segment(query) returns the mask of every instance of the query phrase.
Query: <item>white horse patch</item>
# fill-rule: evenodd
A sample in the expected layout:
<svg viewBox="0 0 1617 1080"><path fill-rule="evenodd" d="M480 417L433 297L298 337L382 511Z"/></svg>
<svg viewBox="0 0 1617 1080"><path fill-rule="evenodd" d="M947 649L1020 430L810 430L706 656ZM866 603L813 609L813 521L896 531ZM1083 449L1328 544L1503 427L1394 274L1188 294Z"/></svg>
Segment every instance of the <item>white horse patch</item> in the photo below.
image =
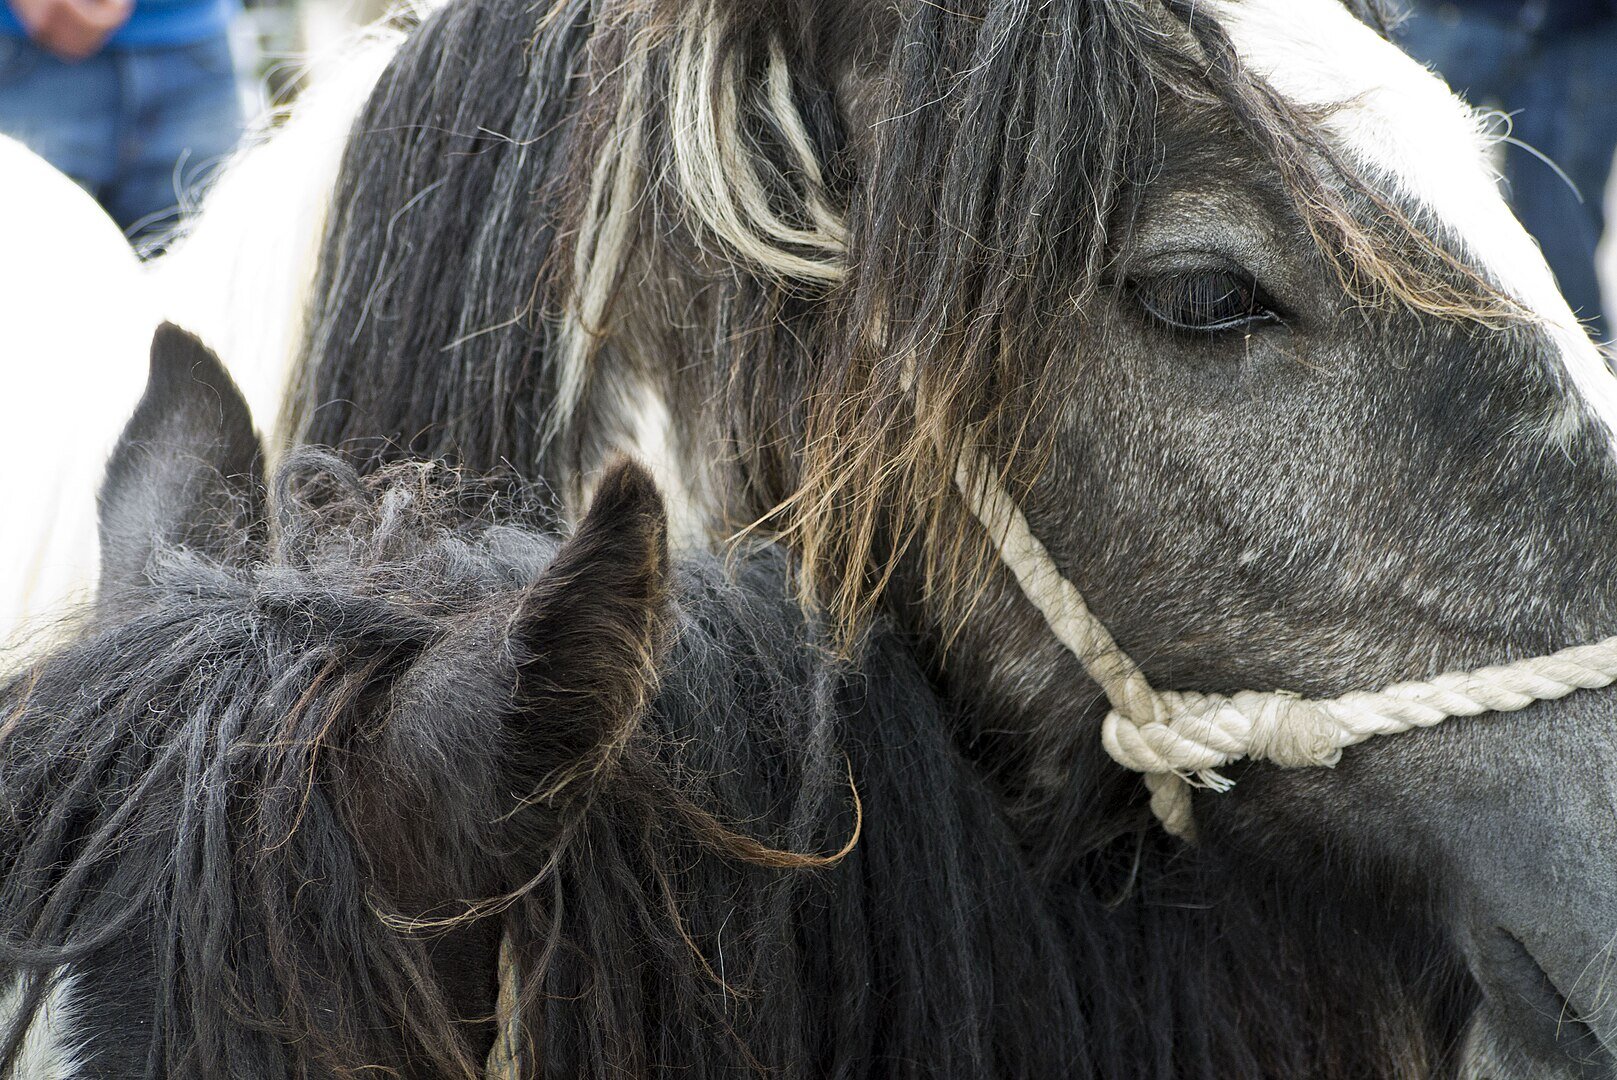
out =
<svg viewBox="0 0 1617 1080"><path fill-rule="evenodd" d="M16 1080L68 1080L78 1069L78 1051L69 1038L73 979L59 974L23 1040L11 1074ZM0 1031L7 1028L22 1005L21 978L0 996Z"/></svg>

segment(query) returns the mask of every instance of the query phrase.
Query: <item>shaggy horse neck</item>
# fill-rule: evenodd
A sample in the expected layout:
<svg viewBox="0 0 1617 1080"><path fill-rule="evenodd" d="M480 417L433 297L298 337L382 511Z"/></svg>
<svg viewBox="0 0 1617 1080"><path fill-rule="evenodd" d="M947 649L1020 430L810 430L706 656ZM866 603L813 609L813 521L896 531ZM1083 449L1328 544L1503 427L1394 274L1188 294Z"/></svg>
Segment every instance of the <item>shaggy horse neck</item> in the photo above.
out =
<svg viewBox="0 0 1617 1080"><path fill-rule="evenodd" d="M847 833L845 760L857 781L866 823L860 843L837 870L784 870L737 861L662 826L644 791L608 788L557 860L554 876L504 920L539 1008L531 1030L540 1059L559 1076L676 1071L712 1076L761 1068L787 1076L1363 1076L1426 1076L1430 1017L1397 990L1431 976L1353 947L1342 927L1381 919L1283 887L1250 907L1219 868L1145 849L1038 868L1021 848L992 795L948 743L949 720L919 669L891 637L877 635L857 671L825 666L780 596L780 561L770 557L740 587L709 566L685 571L680 638L643 737L669 749L665 767L704 780L700 797L722 819L775 846L826 851ZM173 993L154 1016L170 1065L206 1077L207 1049L250 1072L284 1060L303 1026L353 1017L332 1039L394 1029L400 1018L374 1015L360 987L399 979L421 943L390 939L372 922L353 882L352 843L334 830L326 777L279 849L252 841L233 853L209 822L200 836L172 821L180 779L163 762L187 752L205 777L261 758L264 769L303 769L260 750L263 735L228 721L208 749L202 729L212 713L179 723L93 725L48 734L18 726L7 749L7 938L46 934L52 945L13 952L14 971L65 964L79 976L78 1011L67 1018L65 1038L91 1043L118 1030L118 1013L101 1010L109 982L138 994L120 963L174 932L179 951L157 985ZM248 974L262 965L284 979L325 973L313 1013L245 1039L210 1009L239 996L273 1016L294 988ZM42 706L85 658L69 651L7 694L8 712L22 691ZM286 935L295 968L251 955L255 914ZM95 885L69 883L105 854L106 827L139 837ZM264 882L221 883L210 859L249 860L257 850ZM292 807L278 785L248 799L248 817L283 817ZM485 1015L494 973L484 950L484 984L460 987L467 1018ZM320 665L291 665L269 685L306 694ZM218 672L249 657L215 645L186 659ZM68 859L46 899L35 891L46 848ZM293 911L258 907L295 881L311 882ZM56 776L35 804L28 778L78 761L78 780ZM151 638L163 625L145 619L93 649ZM132 793L104 819L82 817L109 789ZM474 1058L490 1031L474 1024L464 1036ZM270 688L249 677L221 700ZM153 759L100 770L143 749ZM68 836L51 825L76 818L85 823ZM1266 895L1247 875L1239 893Z"/></svg>
<svg viewBox="0 0 1617 1080"><path fill-rule="evenodd" d="M15 1053L58 974L73 978L70 1013L51 1022L89 1071L113 1075L344 1075L378 1063L412 1076L469 1074L492 1040L493 941L502 935L522 980L528 1038L546 1076L697 1075L1044 1077L1424 1076L1454 1035L1459 1002L1446 988L1415 925L1404 951L1359 945L1388 937L1387 914L1173 848L1152 831L1086 849L1053 841L1031 851L950 733L978 725L939 695L900 636L878 625L854 661L835 661L790 596L788 560L767 548L732 563L687 559L675 573L675 632L658 664L659 689L616 769L595 778L587 809L567 831L531 833L546 869L506 907L457 909L457 901L488 894L509 842L487 830L507 814L496 741L449 728L391 735L382 693L438 635L543 570L555 548L545 534L507 525L442 532L412 524L422 477L411 469L370 482L367 517L310 529L283 515L276 555L234 566L179 552L159 560L158 582L103 609L94 628L0 690L5 736L0 745L0 977L28 979L5 1043ZM1050 817L1079 820L1107 795L1074 786ZM787 854L835 852L855 828L851 775L863 824L858 843L832 868ZM397 837L375 807L430 792ZM448 915L451 934L407 928ZM349 488L341 465L314 462Z"/></svg>

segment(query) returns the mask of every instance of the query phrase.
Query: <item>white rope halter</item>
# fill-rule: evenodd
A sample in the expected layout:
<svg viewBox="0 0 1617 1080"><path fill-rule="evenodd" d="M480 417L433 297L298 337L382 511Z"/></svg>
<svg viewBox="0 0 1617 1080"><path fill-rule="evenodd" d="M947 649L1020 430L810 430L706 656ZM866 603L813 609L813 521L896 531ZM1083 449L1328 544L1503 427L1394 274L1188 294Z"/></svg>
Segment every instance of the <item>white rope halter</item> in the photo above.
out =
<svg viewBox="0 0 1617 1080"><path fill-rule="evenodd" d="M1191 786L1226 792L1234 784L1217 769L1244 757L1288 767L1335 766L1343 749L1371 738L1434 725L1449 717L1519 710L1535 702L1561 698L1577 690L1601 688L1617 681L1617 637L1503 665L1397 684L1376 692L1355 692L1321 701L1285 692L1242 691L1232 695L1156 690L1088 607L1076 587L1064 577L980 452L968 447L957 461L955 483L976 518L998 543L1000 554L1028 600L1041 612L1057 639L1075 656L1111 702L1101 733L1104 748L1120 765L1144 775L1154 813L1168 833L1194 841Z"/></svg>

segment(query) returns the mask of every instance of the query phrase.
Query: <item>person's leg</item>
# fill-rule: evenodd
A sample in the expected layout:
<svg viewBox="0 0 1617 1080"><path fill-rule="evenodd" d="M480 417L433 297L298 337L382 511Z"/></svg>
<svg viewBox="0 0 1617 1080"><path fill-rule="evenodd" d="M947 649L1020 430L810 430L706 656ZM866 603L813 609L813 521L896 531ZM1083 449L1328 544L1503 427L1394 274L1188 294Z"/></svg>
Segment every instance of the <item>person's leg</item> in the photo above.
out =
<svg viewBox="0 0 1617 1080"><path fill-rule="evenodd" d="M24 39L0 36L0 133L16 139L99 198L116 173L119 90L115 69L105 53L77 64L67 64Z"/></svg>
<svg viewBox="0 0 1617 1080"><path fill-rule="evenodd" d="M1508 165L1513 202L1524 225L1537 238L1565 296L1577 314L1589 321L1591 333L1603 341L1607 332L1594 254L1604 228L1603 198L1617 140L1617 118L1612 107L1617 96L1617 25L1580 30L1544 44L1522 79L1522 106L1515 135L1554 162L1560 172L1514 147Z"/></svg>
<svg viewBox="0 0 1617 1080"><path fill-rule="evenodd" d="M176 209L237 145L243 122L228 40L223 35L190 45L119 50L118 61L127 99L135 104L118 176L106 199L115 219L133 231L154 235L173 223Z"/></svg>

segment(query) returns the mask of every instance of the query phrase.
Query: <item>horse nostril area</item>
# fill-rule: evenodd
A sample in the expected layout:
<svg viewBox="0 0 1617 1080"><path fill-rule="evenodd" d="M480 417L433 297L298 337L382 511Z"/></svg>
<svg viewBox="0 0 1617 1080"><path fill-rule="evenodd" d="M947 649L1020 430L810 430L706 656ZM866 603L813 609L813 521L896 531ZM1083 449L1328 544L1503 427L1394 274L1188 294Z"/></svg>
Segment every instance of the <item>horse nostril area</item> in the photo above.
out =
<svg viewBox="0 0 1617 1080"><path fill-rule="evenodd" d="M1487 999L1472 1041L1486 1048L1473 1054L1491 1064L1476 1061L1466 1075L1482 1080L1512 1080L1552 1076L1596 1080L1617 1080L1617 1058L1611 1049L1617 1045L1617 1031L1607 1030L1599 1009L1579 1009L1576 999L1567 997L1576 987L1563 987L1518 936L1501 927L1478 932L1474 939L1474 971Z"/></svg>

